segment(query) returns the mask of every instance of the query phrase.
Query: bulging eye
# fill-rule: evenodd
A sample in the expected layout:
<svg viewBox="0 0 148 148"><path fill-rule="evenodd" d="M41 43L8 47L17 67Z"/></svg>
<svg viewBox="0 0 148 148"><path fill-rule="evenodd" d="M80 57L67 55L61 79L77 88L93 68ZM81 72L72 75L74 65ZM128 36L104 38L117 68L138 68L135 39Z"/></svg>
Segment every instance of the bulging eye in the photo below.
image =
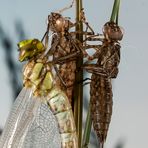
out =
<svg viewBox="0 0 148 148"><path fill-rule="evenodd" d="M34 45L38 44L37 43L37 40L34 39L32 43Z"/></svg>
<svg viewBox="0 0 148 148"><path fill-rule="evenodd" d="M65 19L64 18L60 18L56 20L56 27L59 31L60 30L65 26Z"/></svg>
<svg viewBox="0 0 148 148"><path fill-rule="evenodd" d="M105 38L112 40L119 41L117 40L122 40L123 36L123 28L118 26L116 23L112 22L108 22L104 25L103 30L103 31Z"/></svg>

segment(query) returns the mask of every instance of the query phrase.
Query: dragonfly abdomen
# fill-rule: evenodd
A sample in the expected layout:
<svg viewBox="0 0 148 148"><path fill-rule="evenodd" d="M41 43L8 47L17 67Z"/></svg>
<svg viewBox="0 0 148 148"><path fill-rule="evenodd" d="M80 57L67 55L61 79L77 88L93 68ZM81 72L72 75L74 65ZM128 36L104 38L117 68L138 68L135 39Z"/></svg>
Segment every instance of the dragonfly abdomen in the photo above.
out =
<svg viewBox="0 0 148 148"><path fill-rule="evenodd" d="M50 107L58 122L59 127L59 131L61 135L62 144L62 148L77 148L77 140L76 129L74 120L72 111L71 106L68 99L67 95L59 88L58 87L54 87L51 91L47 97L48 99L48 104Z"/></svg>
<svg viewBox="0 0 148 148"><path fill-rule="evenodd" d="M98 138L101 143L104 143L106 139L109 126L111 118L112 112L112 107L113 103L112 98L112 88L111 84L110 79L106 78L102 76L99 76L95 74L92 74L92 80L90 85L91 103L91 113L93 124L94 129L96 132Z"/></svg>
<svg viewBox="0 0 148 148"><path fill-rule="evenodd" d="M58 82L60 86L63 91L64 89L68 97L70 102L72 101L73 86L75 81L76 66L76 62L75 61L71 61L66 63L65 63L62 65L60 65L59 70L60 75L63 80L64 81L66 86L66 90L65 90L65 86L63 86L63 85L59 79L58 77L57 84Z"/></svg>
<svg viewBox="0 0 148 148"><path fill-rule="evenodd" d="M59 69L58 67L59 73L59 74L64 83L64 86L63 84L57 75L57 79L56 83L60 86L60 88L66 92L66 96L67 95L70 102L72 101L73 86L75 81L76 65L76 60L71 60L70 56L69 58L68 56L77 52L77 50L75 46L73 44L74 40L70 39L72 40L68 39L71 38L70 34L67 34L67 36L60 34L61 38L60 38L59 42L55 48L54 58L58 59L62 57L66 57L67 55L68 59L66 60L67 59L63 59L64 63L58 63L59 65ZM57 39L55 36L52 40L53 44L57 41ZM69 36L69 38L66 37Z"/></svg>

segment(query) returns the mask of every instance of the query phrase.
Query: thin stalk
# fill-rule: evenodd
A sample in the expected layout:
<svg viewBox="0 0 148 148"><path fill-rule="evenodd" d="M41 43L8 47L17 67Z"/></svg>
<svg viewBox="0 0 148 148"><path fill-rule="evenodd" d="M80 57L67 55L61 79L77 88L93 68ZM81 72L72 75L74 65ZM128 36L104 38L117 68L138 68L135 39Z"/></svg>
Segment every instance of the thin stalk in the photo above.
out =
<svg viewBox="0 0 148 148"><path fill-rule="evenodd" d="M120 4L119 4L117 13L116 18L116 24L118 25L119 12Z"/></svg>
<svg viewBox="0 0 148 148"><path fill-rule="evenodd" d="M115 22L118 21L118 17L117 19L118 15L120 3L120 0L114 0L114 3L111 16L110 20L111 22Z"/></svg>
<svg viewBox="0 0 148 148"><path fill-rule="evenodd" d="M83 109L83 85L80 83L75 85L73 99L74 97L74 115L75 121L78 137L78 146L79 148L81 147L82 135L82 125ZM76 0L76 22L80 22L76 27L76 31L79 32L83 32L83 25L81 21L81 18L80 13L82 9L82 0ZM78 82L82 82L83 80L83 71L78 71L76 74L76 79ZM83 58L78 58L76 65L77 65L77 69L81 69L79 68L82 67L83 63ZM79 34L75 37L81 42L83 42L83 35L81 34Z"/></svg>
<svg viewBox="0 0 148 148"><path fill-rule="evenodd" d="M89 143L90 139L91 128L92 126L91 114L90 109L90 104L89 107L86 120L85 127L84 131L83 140L82 148L88 148Z"/></svg>

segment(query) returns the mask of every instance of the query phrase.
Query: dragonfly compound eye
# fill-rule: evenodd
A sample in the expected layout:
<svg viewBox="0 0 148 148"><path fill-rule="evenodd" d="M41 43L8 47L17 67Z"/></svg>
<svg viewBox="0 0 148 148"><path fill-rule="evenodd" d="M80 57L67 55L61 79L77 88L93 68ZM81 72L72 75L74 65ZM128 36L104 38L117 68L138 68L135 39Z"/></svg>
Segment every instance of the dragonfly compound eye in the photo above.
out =
<svg viewBox="0 0 148 148"><path fill-rule="evenodd" d="M50 13L52 14L48 16L49 26L50 30L56 32L62 31L65 27L65 23L66 25L65 20L64 18L63 18L61 14L57 13Z"/></svg>
<svg viewBox="0 0 148 148"><path fill-rule="evenodd" d="M117 23L112 22L108 22L104 25L103 30L103 32L106 39L118 41L118 40L122 40L123 36L123 29L116 24Z"/></svg>
<svg viewBox="0 0 148 148"><path fill-rule="evenodd" d="M45 48L43 44L39 40L35 39L31 39L29 40L25 40L18 43L19 51L20 52L19 55L19 59L21 62L32 58L33 57L39 54L40 53L45 51Z"/></svg>
<svg viewBox="0 0 148 148"><path fill-rule="evenodd" d="M55 26L57 30L57 31L61 31L65 29L65 19L61 17L62 18L57 19L56 22Z"/></svg>

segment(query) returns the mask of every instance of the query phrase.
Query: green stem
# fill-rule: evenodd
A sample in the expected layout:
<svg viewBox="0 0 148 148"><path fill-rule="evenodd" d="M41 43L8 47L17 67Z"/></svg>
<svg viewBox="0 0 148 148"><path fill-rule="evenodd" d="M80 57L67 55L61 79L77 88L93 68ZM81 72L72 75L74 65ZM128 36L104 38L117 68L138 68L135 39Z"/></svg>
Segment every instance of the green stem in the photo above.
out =
<svg viewBox="0 0 148 148"><path fill-rule="evenodd" d="M79 148L81 147L82 135L82 126L83 110L83 85L80 83L81 84L76 84L74 88L74 93L73 97L74 101L74 115L75 121L78 137L78 146ZM76 22L80 22L76 27L76 31L79 32L83 32L83 25L81 21L81 15L80 15L82 8L82 0L76 0ZM79 82L82 82L83 80L83 71L78 71L76 74L76 80ZM77 60L76 66L77 64L77 68L78 70L81 66L82 68L83 62L83 58L79 57ZM82 43L83 41L83 35L81 34L77 34L76 38Z"/></svg>
<svg viewBox="0 0 148 148"><path fill-rule="evenodd" d="M116 24L118 25L119 12L120 4L119 5L116 17Z"/></svg>
<svg viewBox="0 0 148 148"><path fill-rule="evenodd" d="M114 0L114 3L111 16L110 20L111 22L115 22L118 23L118 16L120 3L120 0Z"/></svg>
<svg viewBox="0 0 148 148"><path fill-rule="evenodd" d="M90 139L91 128L92 126L91 114L90 109L90 104L89 107L86 120L85 127L84 131L83 140L82 148L88 148L89 143Z"/></svg>

